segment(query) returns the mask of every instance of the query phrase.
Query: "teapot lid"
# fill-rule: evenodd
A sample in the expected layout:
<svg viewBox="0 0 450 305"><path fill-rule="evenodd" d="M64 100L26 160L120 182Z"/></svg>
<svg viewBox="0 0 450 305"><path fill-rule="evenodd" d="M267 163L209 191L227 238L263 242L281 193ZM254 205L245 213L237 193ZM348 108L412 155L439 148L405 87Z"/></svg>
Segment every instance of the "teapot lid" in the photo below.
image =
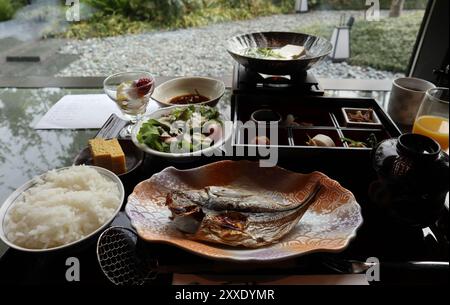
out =
<svg viewBox="0 0 450 305"><path fill-rule="evenodd" d="M419 159L422 161L434 161L439 157L441 150L440 145L434 140L428 137L422 135L416 134L409 133L401 135L398 139L397 146L396 146L398 154L412 159Z"/></svg>

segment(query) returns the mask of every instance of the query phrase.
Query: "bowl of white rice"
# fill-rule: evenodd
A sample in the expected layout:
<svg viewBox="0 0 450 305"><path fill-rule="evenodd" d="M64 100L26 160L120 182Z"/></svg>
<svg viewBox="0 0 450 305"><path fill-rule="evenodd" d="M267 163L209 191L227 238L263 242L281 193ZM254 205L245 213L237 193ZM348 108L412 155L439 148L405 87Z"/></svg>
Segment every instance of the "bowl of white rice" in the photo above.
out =
<svg viewBox="0 0 450 305"><path fill-rule="evenodd" d="M123 184L115 174L105 169L92 166L74 166L50 171L29 181L10 195L0 208L0 237L9 247L26 252L43 252L54 251L70 247L88 240L104 230L114 219L120 211L125 195Z"/></svg>

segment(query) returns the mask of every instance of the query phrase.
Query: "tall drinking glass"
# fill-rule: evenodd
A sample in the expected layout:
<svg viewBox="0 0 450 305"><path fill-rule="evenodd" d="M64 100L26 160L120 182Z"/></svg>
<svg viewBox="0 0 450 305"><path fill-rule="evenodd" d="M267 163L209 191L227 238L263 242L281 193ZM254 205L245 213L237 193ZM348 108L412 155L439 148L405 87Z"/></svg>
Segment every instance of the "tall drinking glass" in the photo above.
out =
<svg viewBox="0 0 450 305"><path fill-rule="evenodd" d="M435 88L427 91L427 92L420 108L413 129L413 133L420 134L431 138L438 142L443 150L448 152L449 146L449 88Z"/></svg>
<svg viewBox="0 0 450 305"><path fill-rule="evenodd" d="M130 137L132 128L139 118L139 117L145 113L152 94L155 87L155 80L151 73L143 71L135 71L131 72L123 72L112 75L105 79L104 84L104 91L117 105L126 118L132 123L121 132L121 137Z"/></svg>

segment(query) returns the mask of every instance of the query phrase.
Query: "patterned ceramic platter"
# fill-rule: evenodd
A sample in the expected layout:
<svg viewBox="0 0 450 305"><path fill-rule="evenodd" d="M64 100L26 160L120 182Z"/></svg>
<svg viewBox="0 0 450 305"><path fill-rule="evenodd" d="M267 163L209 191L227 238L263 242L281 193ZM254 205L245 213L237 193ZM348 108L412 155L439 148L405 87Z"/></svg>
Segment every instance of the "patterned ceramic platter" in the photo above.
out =
<svg viewBox="0 0 450 305"><path fill-rule="evenodd" d="M356 232L363 222L360 207L351 192L343 188L340 184L321 173L315 172L307 175L294 173L278 167L270 168L260 168L258 162L242 161L222 161L202 167L185 171L181 171L174 168L168 168L138 185L128 199L126 211L141 238L150 242L168 243L209 258L221 260L254 261L271 261L285 259L313 252L338 252L344 250L352 239L356 236ZM316 197L316 201L308 210L294 230L276 244L267 247L256 249L235 248L191 240L175 228L170 219L171 213L165 205L166 195L173 190L198 190L208 186L224 186L255 191L290 202L302 201L313 189L318 181L323 186Z"/></svg>

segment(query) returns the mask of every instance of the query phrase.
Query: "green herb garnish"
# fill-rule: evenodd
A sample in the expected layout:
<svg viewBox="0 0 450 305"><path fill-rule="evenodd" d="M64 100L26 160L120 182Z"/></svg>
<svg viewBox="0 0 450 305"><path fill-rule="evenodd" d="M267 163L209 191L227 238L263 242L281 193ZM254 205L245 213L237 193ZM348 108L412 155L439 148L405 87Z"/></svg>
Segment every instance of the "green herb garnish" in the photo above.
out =
<svg viewBox="0 0 450 305"><path fill-rule="evenodd" d="M352 139L346 137L342 137L341 140L349 145L349 147L356 148L375 148L378 143L378 141L376 135L373 133L371 133L368 138L366 142L356 141Z"/></svg>
<svg viewBox="0 0 450 305"><path fill-rule="evenodd" d="M284 57L274 51L273 49L269 48L251 48L247 50L246 49L245 55L248 56L259 58L268 58L285 59Z"/></svg>

